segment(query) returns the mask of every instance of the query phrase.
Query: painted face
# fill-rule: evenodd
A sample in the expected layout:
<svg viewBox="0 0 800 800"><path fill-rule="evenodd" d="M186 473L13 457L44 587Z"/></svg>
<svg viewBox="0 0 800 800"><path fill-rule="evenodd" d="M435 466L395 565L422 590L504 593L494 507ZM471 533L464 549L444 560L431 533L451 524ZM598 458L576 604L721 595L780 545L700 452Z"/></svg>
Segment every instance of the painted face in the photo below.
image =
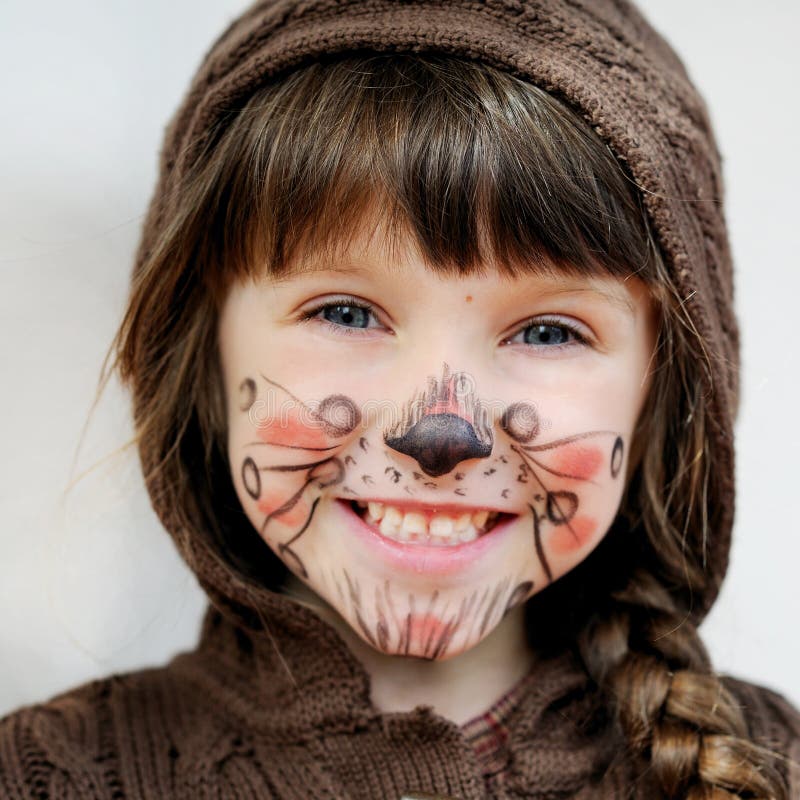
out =
<svg viewBox="0 0 800 800"><path fill-rule="evenodd" d="M229 410L229 456L235 489L253 526L296 577L331 606L363 640L384 653L445 660L472 647L486 637L511 610L580 563L606 534L617 512L625 481L632 433L647 392L655 335L654 313L641 281L561 275L509 279L490 269L481 277L442 277L427 269L411 245L391 256L376 237L363 234L336 264L308 261L301 272L280 280L264 278L232 288L220 320L220 350Z"/></svg>

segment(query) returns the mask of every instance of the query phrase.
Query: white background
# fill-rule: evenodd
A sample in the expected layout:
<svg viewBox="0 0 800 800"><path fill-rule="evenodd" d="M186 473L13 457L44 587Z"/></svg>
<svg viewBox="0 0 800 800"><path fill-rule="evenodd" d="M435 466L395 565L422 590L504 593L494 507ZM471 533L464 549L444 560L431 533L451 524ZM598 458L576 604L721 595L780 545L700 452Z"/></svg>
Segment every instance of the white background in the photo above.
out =
<svg viewBox="0 0 800 800"><path fill-rule="evenodd" d="M91 403L101 361L122 312L133 251L154 180L162 130L210 42L245 4L234 0L72 0L4 0L0 21L0 446L0 715L97 677L163 663L177 651L193 647L206 599L151 512L132 447L116 453L130 435L127 400L112 385L92 417L77 471L108 457L67 493L72 458ZM729 218L738 272L738 309L743 329L744 395L738 431L738 512L731 569L720 599L702 629L718 669L774 688L800 706L798 474L799 470L797 321L800 273L797 268L798 201L798 4L793 0L721 3L693 0L649 0L640 5L678 50L708 101L725 159Z"/></svg>

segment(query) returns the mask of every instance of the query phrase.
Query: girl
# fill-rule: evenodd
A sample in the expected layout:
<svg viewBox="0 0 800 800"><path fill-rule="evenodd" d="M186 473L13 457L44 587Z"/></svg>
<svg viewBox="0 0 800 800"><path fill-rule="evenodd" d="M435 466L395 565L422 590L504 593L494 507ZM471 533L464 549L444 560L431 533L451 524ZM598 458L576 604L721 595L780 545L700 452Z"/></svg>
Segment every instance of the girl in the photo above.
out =
<svg viewBox="0 0 800 800"><path fill-rule="evenodd" d="M775 693L715 674L696 630L716 596L725 571L733 510L733 423L737 402L737 333L717 155L703 105L672 52L631 7L618 2L381 2L256 3L216 41L167 131L160 178L143 231L130 298L110 362L132 391L139 452L154 507L211 600L198 647L162 667L99 680L6 718L0 726L0 786L7 797L546 798L788 798L800 795L793 759L800 749L800 715Z"/></svg>

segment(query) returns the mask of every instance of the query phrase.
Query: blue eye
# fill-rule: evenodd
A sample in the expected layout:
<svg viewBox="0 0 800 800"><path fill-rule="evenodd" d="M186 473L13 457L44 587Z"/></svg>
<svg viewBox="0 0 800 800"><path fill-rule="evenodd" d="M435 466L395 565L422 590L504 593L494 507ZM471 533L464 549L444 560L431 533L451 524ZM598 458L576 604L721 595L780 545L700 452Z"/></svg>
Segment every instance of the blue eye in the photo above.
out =
<svg viewBox="0 0 800 800"><path fill-rule="evenodd" d="M353 325L356 327L367 327L369 320L369 309L361 306L338 304L333 304L322 307L323 315L324 319L334 324L339 324L347 326Z"/></svg>
<svg viewBox="0 0 800 800"><path fill-rule="evenodd" d="M336 334L353 334L358 330L368 330L370 316L374 316L373 307L367 304L356 302L354 298L343 298L337 301L325 303L302 313L300 319L304 322L310 322L315 319L322 323Z"/></svg>
<svg viewBox="0 0 800 800"><path fill-rule="evenodd" d="M300 319L304 322L311 322L315 320L323 324L335 334L355 335L370 328L370 318L376 319L373 306L349 297L323 303L302 313ZM511 341L522 333L522 344L528 345L532 348L553 349L568 347L575 344L588 344L588 340L577 327L560 319L539 319L530 321L507 341Z"/></svg>
<svg viewBox="0 0 800 800"><path fill-rule="evenodd" d="M516 334L509 341L522 334L521 344L529 345L534 348L552 349L570 346L574 344L587 344L588 340L577 327L562 320L550 319L532 320Z"/></svg>
<svg viewBox="0 0 800 800"><path fill-rule="evenodd" d="M569 342L573 332L564 326L546 323L531 325L524 329L524 340L526 344L547 345L554 345L565 344Z"/></svg>

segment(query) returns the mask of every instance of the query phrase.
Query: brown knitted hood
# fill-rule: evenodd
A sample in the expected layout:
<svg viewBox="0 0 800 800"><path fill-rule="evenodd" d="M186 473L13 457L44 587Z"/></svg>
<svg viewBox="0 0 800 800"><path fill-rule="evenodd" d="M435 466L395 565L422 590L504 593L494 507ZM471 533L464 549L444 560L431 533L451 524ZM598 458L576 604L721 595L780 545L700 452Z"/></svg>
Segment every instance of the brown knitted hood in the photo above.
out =
<svg viewBox="0 0 800 800"><path fill-rule="evenodd" d="M738 337L732 306L732 269L721 203L720 163L705 108L674 52L624 0L486 0L442 0L435 2L384 0L282 0L257 3L231 24L206 55L183 102L168 127L161 156L160 177L145 224L135 271L143 271L169 219L180 184L211 138L225 126L229 110L277 75L327 54L364 51L439 52L482 61L541 87L577 111L608 145L640 189L661 253L709 358L707 389L712 446L708 501L711 524L708 542L690 532L688 541L711 576L704 594L685 597L685 606L698 622L714 602L727 567L734 501L734 458L732 430L737 403ZM216 605L246 621L268 613L280 617L290 607L285 598L249 579L223 559L203 531L210 517L231 514L230 496L191 502L185 485L164 471L152 470L175 443L143 437L139 447L154 507L182 554ZM185 454L186 475L197 469L196 454ZM140 417L144 398L134 392L134 413Z"/></svg>

